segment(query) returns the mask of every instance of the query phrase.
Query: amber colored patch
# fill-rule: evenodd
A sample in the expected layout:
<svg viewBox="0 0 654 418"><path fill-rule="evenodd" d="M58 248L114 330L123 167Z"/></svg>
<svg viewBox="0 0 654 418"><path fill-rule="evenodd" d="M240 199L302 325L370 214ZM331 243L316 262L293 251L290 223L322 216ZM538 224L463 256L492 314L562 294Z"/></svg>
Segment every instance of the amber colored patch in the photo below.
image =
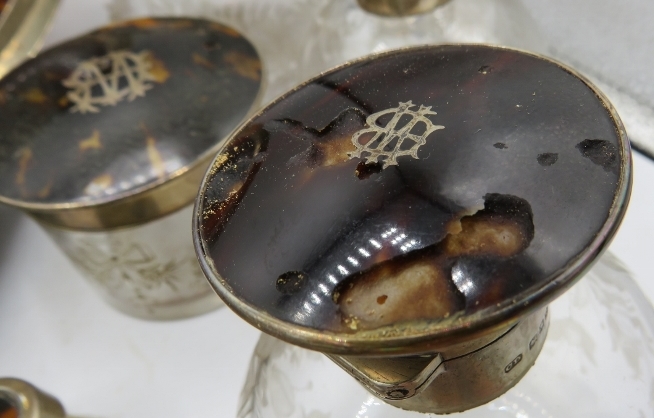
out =
<svg viewBox="0 0 654 418"><path fill-rule="evenodd" d="M522 250L528 244L520 226L516 223L509 220L501 221L486 219L479 219L472 216L463 218L461 222L462 229L460 233L448 235L444 243L445 251L450 257L456 257L464 255L469 255L492 254L502 257L508 257L514 255Z"/></svg>
<svg viewBox="0 0 654 418"><path fill-rule="evenodd" d="M60 107L65 108L69 106L70 105L70 101L67 96L62 96L57 102L57 103Z"/></svg>
<svg viewBox="0 0 654 418"><path fill-rule="evenodd" d="M111 175L107 174L103 174L95 178L92 182L100 186L107 187L111 186L112 182L113 184L113 179Z"/></svg>
<svg viewBox="0 0 654 418"><path fill-rule="evenodd" d="M365 115L355 108L350 108L343 111L333 120L326 126L322 130L313 132L312 148L313 154L310 159L311 163L322 166L330 166L344 163L350 160L349 153L357 150L351 140L353 133L360 129L365 122Z"/></svg>
<svg viewBox="0 0 654 418"><path fill-rule="evenodd" d="M48 101L48 97L38 88L31 88L21 95L27 101L34 104L42 104Z"/></svg>
<svg viewBox="0 0 654 418"><path fill-rule="evenodd" d="M362 112L355 108L348 108L343 111L327 125L320 129L308 127L299 121L288 119L273 122L267 125L267 129L272 132L282 132L302 140L309 141L311 145L306 156L309 167L324 166L322 167L332 166L344 163L350 160L349 153L357 150L350 139L353 134L364 126L366 115Z"/></svg>
<svg viewBox="0 0 654 418"><path fill-rule="evenodd" d="M232 37L237 38L241 36L239 32L232 28L213 22L215 23L211 23L210 27L213 31L214 30L218 31Z"/></svg>
<svg viewBox="0 0 654 418"><path fill-rule="evenodd" d="M2 105L6 103L6 94L4 90L0 90L0 105Z"/></svg>
<svg viewBox="0 0 654 418"><path fill-rule="evenodd" d="M147 152L148 158L154 170L155 174L158 178L164 177L166 173L165 169L165 165L163 159L161 155L156 147L156 140L150 133L146 126L142 123L141 127L145 131L146 135L146 142Z"/></svg>
<svg viewBox="0 0 654 418"><path fill-rule="evenodd" d="M85 189L85 193L89 195L97 195L112 185L113 179L111 175L107 174L103 174L96 177L87 185Z"/></svg>
<svg viewBox="0 0 654 418"><path fill-rule="evenodd" d="M255 81L259 81L261 77L261 63L259 60L248 55L233 51L226 53L223 57L224 61L232 67L237 74Z"/></svg>
<svg viewBox="0 0 654 418"><path fill-rule="evenodd" d="M455 235L460 233L462 230L461 219L459 218L455 218L447 223L445 227L446 232L451 235Z"/></svg>
<svg viewBox="0 0 654 418"><path fill-rule="evenodd" d="M152 76L154 81L159 83L163 83L170 77L170 73L166 67L163 61L156 58L153 53L148 53L145 58L150 66L148 71Z"/></svg>
<svg viewBox="0 0 654 418"><path fill-rule="evenodd" d="M37 196L42 199L48 197L50 194L53 185L53 181L51 178L46 185L41 189L37 192Z"/></svg>
<svg viewBox="0 0 654 418"><path fill-rule="evenodd" d="M159 26L160 24L157 20L149 18L145 18L141 19L138 19L127 22L128 25L135 27L145 29L149 28L153 28Z"/></svg>
<svg viewBox="0 0 654 418"><path fill-rule="evenodd" d="M192 59L194 63L211 70L215 70L216 66L211 62L201 55L197 53L193 53L192 55Z"/></svg>
<svg viewBox="0 0 654 418"><path fill-rule="evenodd" d="M91 136L87 138L82 140L78 142L78 147L80 151L85 151L91 149L99 149L103 147L100 140L100 133L98 130L94 130Z"/></svg>
<svg viewBox="0 0 654 418"><path fill-rule="evenodd" d="M18 171L16 175L15 183L20 186L25 185L26 173L29 167L29 165L33 157L33 153L30 148L24 147L19 152Z"/></svg>
<svg viewBox="0 0 654 418"><path fill-rule="evenodd" d="M210 175L213 176L218 172L228 160L229 159L228 154L223 153L217 156L215 161L209 171Z"/></svg>
<svg viewBox="0 0 654 418"><path fill-rule="evenodd" d="M322 166L330 166L340 164L348 161L349 159L348 152L355 151L355 148L348 136L345 136L337 138L332 138L331 140L322 142L316 142L314 145L320 154Z"/></svg>
<svg viewBox="0 0 654 418"><path fill-rule="evenodd" d="M355 282L341 291L337 301L344 319L357 318L357 329L373 329L379 327L417 319L444 318L464 307L459 296L442 269L428 261L424 262L417 261L399 266L384 265L363 275ZM345 326L351 328L346 321Z"/></svg>
<svg viewBox="0 0 654 418"><path fill-rule="evenodd" d="M116 22L108 25L100 30L109 30L114 28L127 27L134 27L144 29L159 27L161 24L157 19L149 18L142 18L138 19Z"/></svg>
<svg viewBox="0 0 654 418"><path fill-rule="evenodd" d="M351 275L339 284L334 291L333 299L339 306L343 326L352 330L352 319L356 317L356 329L372 329L407 321L424 319L441 320L465 309L467 295L453 282L452 265L462 257L477 257L507 260L525 250L530 244L534 236L533 217L528 201L509 195L489 194L484 197L484 208L471 215L462 215L459 222L452 221L445 238L429 246L397 256L387 255L370 269ZM489 297L484 297L485 306L502 299L506 286L513 277L510 273L502 273L485 294L492 293Z"/></svg>
<svg viewBox="0 0 654 418"><path fill-rule="evenodd" d="M18 411L15 407L12 406L8 408L3 410L0 410L0 418L19 418ZM2 6L1 2L0 6Z"/></svg>

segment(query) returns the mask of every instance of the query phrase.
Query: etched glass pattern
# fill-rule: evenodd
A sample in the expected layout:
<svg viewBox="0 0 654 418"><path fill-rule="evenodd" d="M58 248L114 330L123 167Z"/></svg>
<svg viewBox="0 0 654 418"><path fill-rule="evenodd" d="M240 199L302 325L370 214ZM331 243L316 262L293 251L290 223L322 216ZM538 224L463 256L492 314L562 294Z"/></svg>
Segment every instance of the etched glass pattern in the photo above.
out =
<svg viewBox="0 0 654 418"><path fill-rule="evenodd" d="M633 417L654 417L654 310L621 263L612 254L605 254L578 284L550 305L551 323L546 343L535 365L517 385L502 396L487 404L454 416L464 418L494 418ZM401 410L386 404L369 393L350 376L322 354L292 346L263 333L254 352L239 403L238 418L338 418L342 417L371 418L423 418L440 416Z"/></svg>
<svg viewBox="0 0 654 418"><path fill-rule="evenodd" d="M127 314L148 319L173 319L191 316L210 311L223 304L210 287L200 269L191 243L190 224L192 205L160 219L141 225L114 230L95 232L75 231L46 226L46 230L69 257L73 263L100 293L108 303Z"/></svg>

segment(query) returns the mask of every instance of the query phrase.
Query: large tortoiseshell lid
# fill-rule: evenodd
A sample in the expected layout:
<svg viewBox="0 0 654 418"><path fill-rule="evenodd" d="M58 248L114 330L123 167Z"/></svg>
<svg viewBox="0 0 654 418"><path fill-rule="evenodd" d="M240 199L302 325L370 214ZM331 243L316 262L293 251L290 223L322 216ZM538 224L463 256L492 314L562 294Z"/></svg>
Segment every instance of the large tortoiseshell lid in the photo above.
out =
<svg viewBox="0 0 654 418"><path fill-rule="evenodd" d="M198 19L168 18L134 20L103 28L50 49L17 68L0 81L0 200L20 206L34 205L45 210L51 205L92 205L117 200L162 183L185 172L192 165L214 153L218 144L244 118L255 102L261 83L261 65L254 47L236 31L218 23Z"/></svg>
<svg viewBox="0 0 654 418"><path fill-rule="evenodd" d="M631 179L628 143L616 114L591 86L560 64L526 53L495 47L457 45L402 50L360 60L327 73L294 90L250 120L225 145L208 174L196 206L198 248L205 260L204 268L214 287L232 307L260 328L307 346L330 343L324 331L333 336L334 346L363 338L383 342L384 336L450 333L509 320L550 300L574 280L602 249L622 217Z"/></svg>

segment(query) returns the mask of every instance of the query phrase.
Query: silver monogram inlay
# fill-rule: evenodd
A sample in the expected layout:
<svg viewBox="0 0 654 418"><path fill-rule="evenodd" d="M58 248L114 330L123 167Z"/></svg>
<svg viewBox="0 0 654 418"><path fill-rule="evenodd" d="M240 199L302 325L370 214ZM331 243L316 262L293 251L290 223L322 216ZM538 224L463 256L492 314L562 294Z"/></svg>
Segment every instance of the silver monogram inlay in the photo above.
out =
<svg viewBox="0 0 654 418"><path fill-rule="evenodd" d="M68 78L61 83L70 90L67 94L68 99L74 103L69 111L84 113L90 112L94 113L99 111L98 105L107 106L112 106L124 99L131 101L138 97L145 96L146 91L152 88L151 81L157 81L156 75L151 71L150 51L133 52L124 50L122 51L113 51L101 57L95 57L80 63Z"/></svg>
<svg viewBox="0 0 654 418"><path fill-rule="evenodd" d="M347 154L352 158L363 158L365 153L366 162L371 163L382 162L382 168L398 164L397 158L404 155L409 155L418 160L417 150L426 143L426 138L434 131L445 128L441 125L435 125L428 119L426 115L436 115L436 112L431 111L431 106L426 107L421 105L417 111L410 109L416 106L410 101L408 102L400 102L398 107L388 109L368 115L366 122L369 127L356 132L352 137L352 142L357 149ZM384 126L379 122L380 118L389 114L393 115L390 121Z"/></svg>

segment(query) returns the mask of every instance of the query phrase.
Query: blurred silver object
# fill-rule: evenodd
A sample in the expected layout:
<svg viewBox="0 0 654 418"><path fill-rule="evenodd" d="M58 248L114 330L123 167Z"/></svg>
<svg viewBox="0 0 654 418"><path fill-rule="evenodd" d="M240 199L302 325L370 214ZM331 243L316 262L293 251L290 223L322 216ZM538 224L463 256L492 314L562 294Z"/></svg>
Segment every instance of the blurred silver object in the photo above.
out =
<svg viewBox="0 0 654 418"><path fill-rule="evenodd" d="M42 391L33 385L23 380L12 378L0 378L0 416L10 418L14 417L19 418L62 418L66 417L66 413L61 403L54 397Z"/></svg>
<svg viewBox="0 0 654 418"><path fill-rule="evenodd" d="M0 11L0 78L25 59L34 57L41 47L51 21L59 4L59 0L9 0Z"/></svg>
<svg viewBox="0 0 654 418"><path fill-rule="evenodd" d="M414 15L428 12L450 0L357 0L360 6L367 11L384 16L395 17Z"/></svg>

